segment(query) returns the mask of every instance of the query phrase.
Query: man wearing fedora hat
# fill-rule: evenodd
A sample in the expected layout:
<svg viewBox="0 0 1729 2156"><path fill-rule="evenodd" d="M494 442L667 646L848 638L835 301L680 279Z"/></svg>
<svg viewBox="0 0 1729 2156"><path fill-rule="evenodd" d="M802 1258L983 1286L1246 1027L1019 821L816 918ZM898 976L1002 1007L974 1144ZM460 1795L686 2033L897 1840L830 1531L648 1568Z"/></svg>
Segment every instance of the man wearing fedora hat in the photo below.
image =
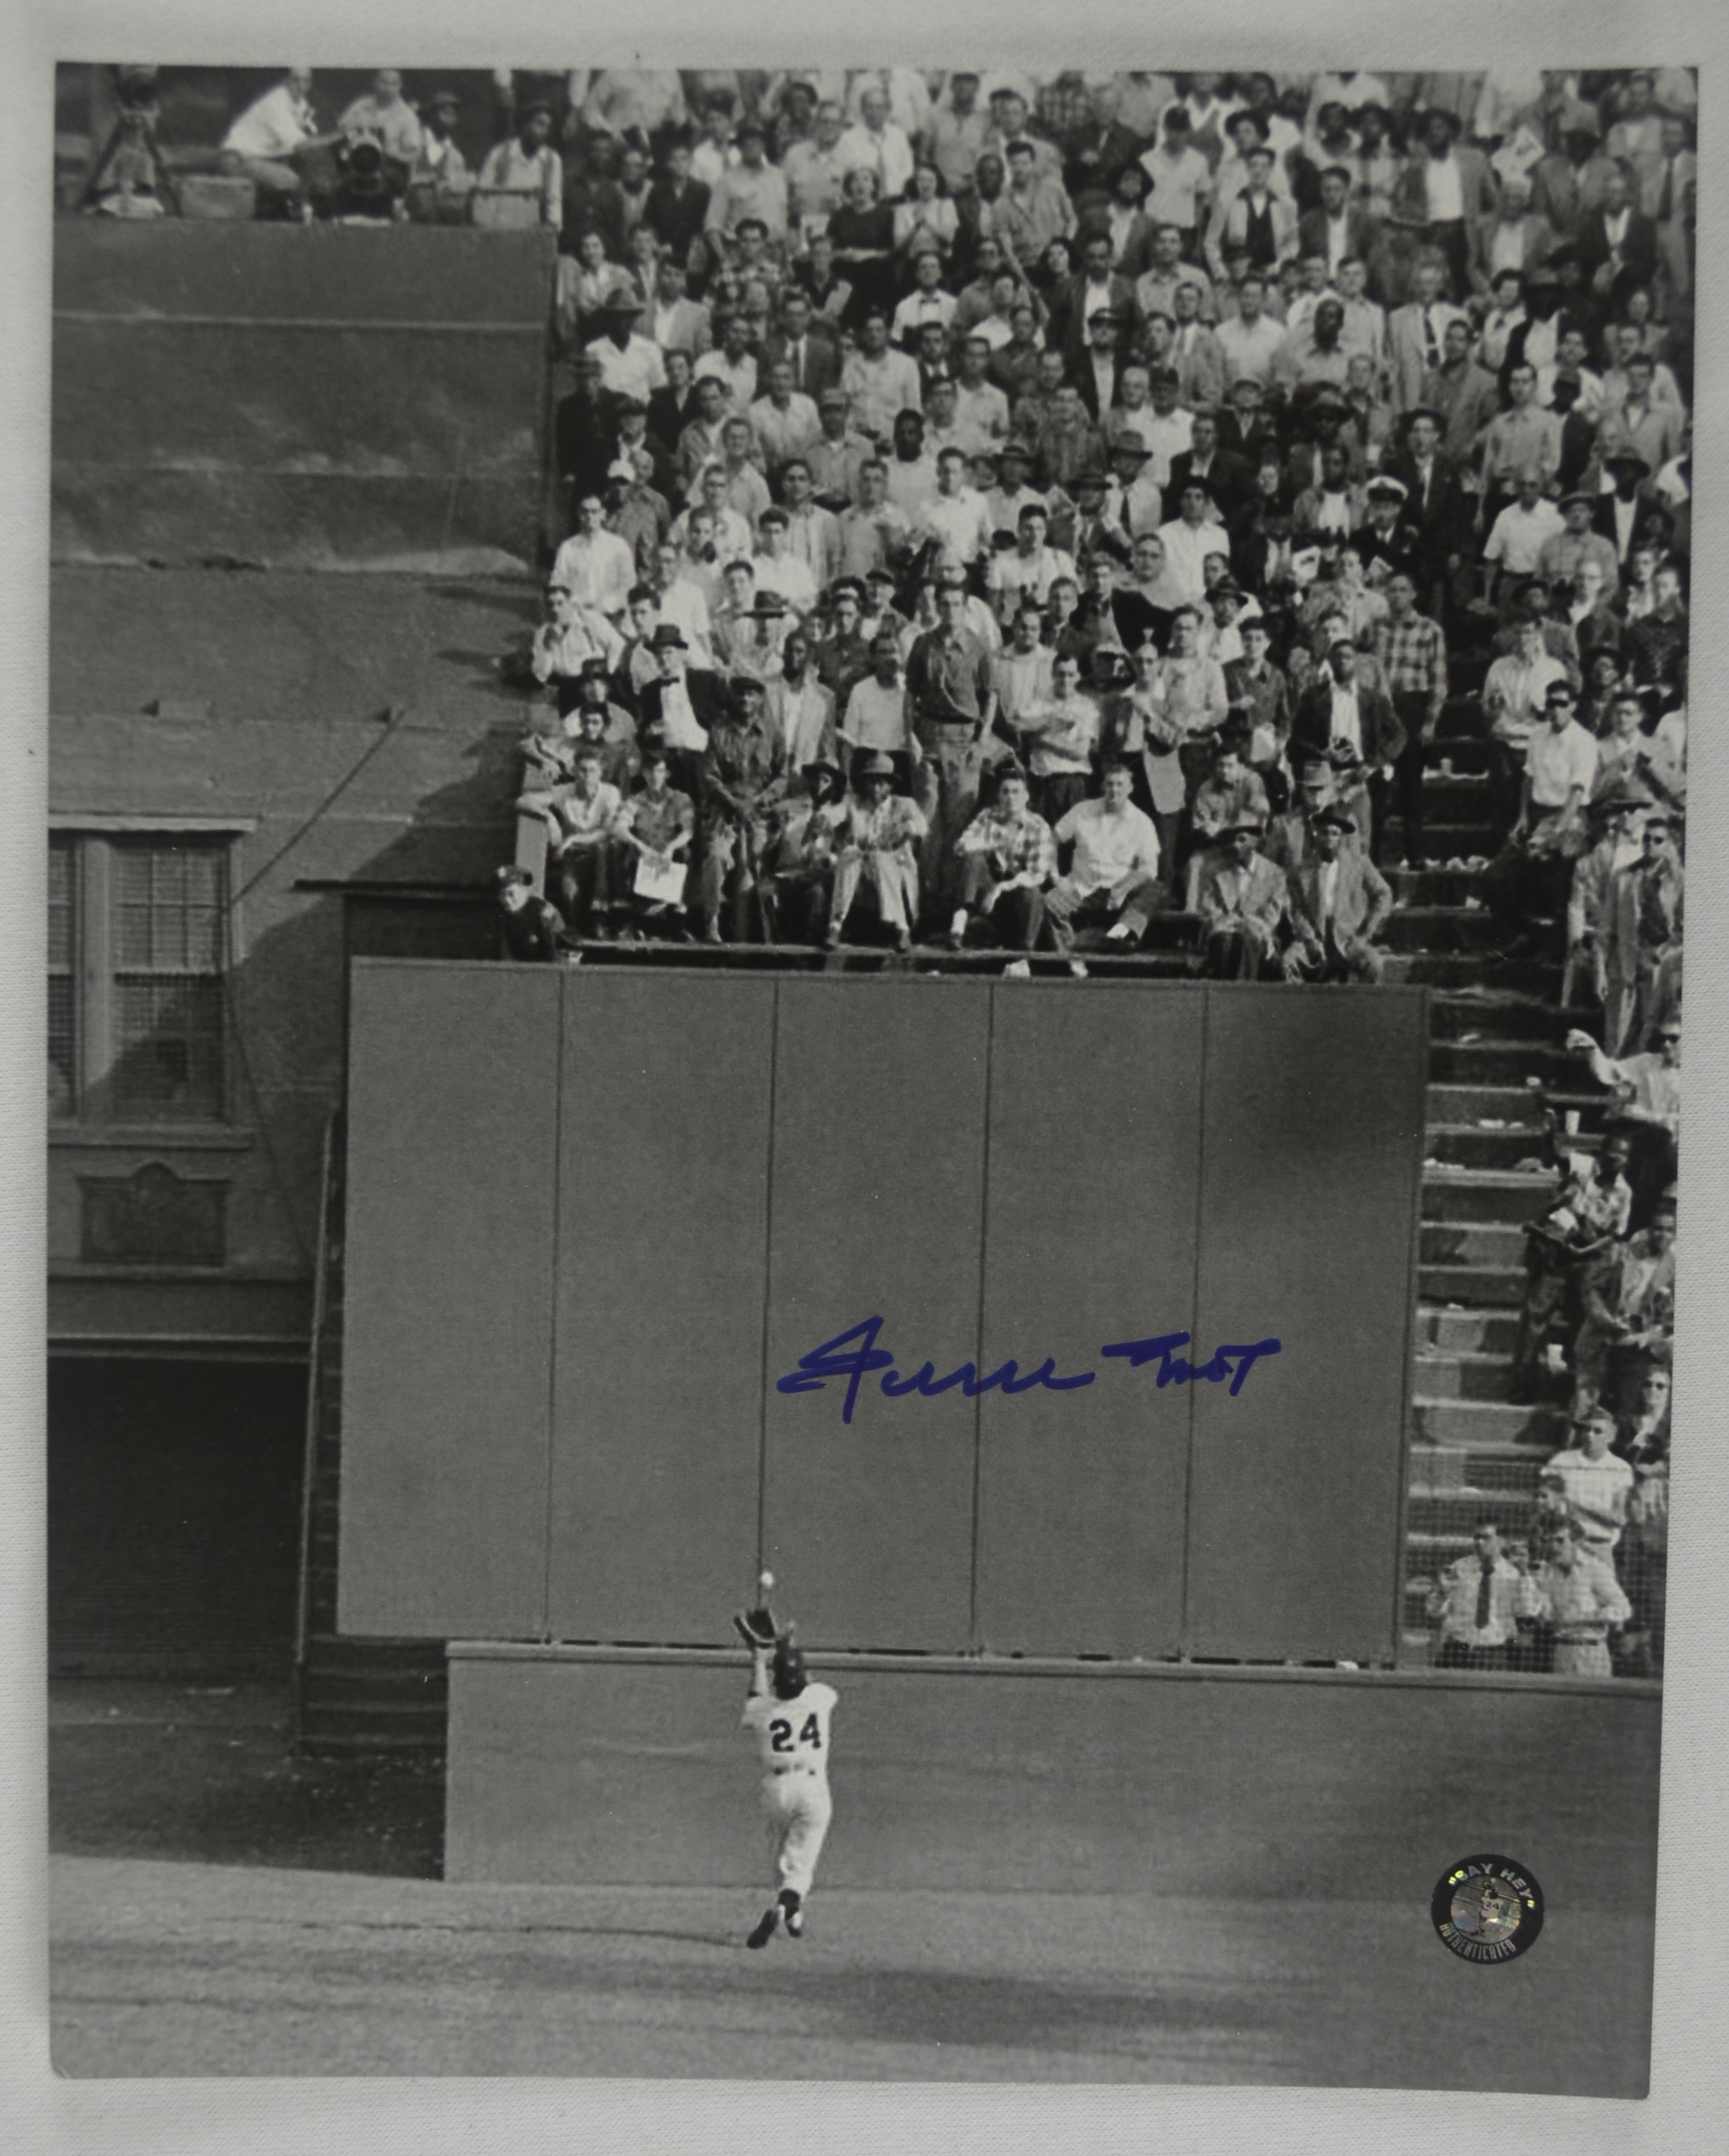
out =
<svg viewBox="0 0 1729 2156"><path fill-rule="evenodd" d="M798 767L796 789L790 784L776 814L774 834L764 857L768 872L759 884L770 939L821 943L831 915L836 862L846 812L846 780L831 747Z"/></svg>
<svg viewBox="0 0 1729 2156"><path fill-rule="evenodd" d="M1338 805L1321 808L1310 824L1313 854L1289 873L1287 881L1291 941L1283 960L1284 976L1290 982L1355 981L1373 985L1382 979L1384 961L1373 942L1394 906L1392 891L1362 849L1346 850L1347 839L1356 834L1355 821Z"/></svg>
<svg viewBox="0 0 1729 2156"><path fill-rule="evenodd" d="M1258 819L1245 819L1219 834L1218 844L1204 860L1195 892L1194 909L1202 918L1204 937L1203 972L1213 978L1253 980L1270 975L1275 967L1279 935L1289 902L1285 877L1256 849L1263 828Z"/></svg>
<svg viewBox="0 0 1729 2156"><path fill-rule="evenodd" d="M909 949L919 903L919 847L926 836L926 819L913 800L894 793L895 765L888 753L872 750L856 760L852 775L853 790L838 828L835 874L825 945L831 949L840 943L862 895L900 952Z"/></svg>
<svg viewBox="0 0 1729 2156"><path fill-rule="evenodd" d="M642 313L642 303L632 287L621 283L614 286L601 307L602 329L585 346L599 362L602 386L615 396L639 399L646 413L648 398L666 385L667 377L661 347L639 333L637 326Z"/></svg>
<svg viewBox="0 0 1729 2156"><path fill-rule="evenodd" d="M1613 593L1633 552L1649 531L1654 503L1648 485L1652 470L1646 459L1630 448L1613 449L1599 460L1612 482L1611 490L1592 495L1592 528L1609 544L1613 564L1607 582Z"/></svg>
<svg viewBox="0 0 1729 2156"><path fill-rule="evenodd" d="M1563 529L1545 541L1537 555L1537 577L1547 586L1562 580L1570 584L1577 581L1585 563L1595 563L1603 581L1613 589L1618 581L1619 566L1615 545L1593 527L1598 495L1593 491L1582 487L1562 495L1558 505L1563 518Z"/></svg>
<svg viewBox="0 0 1729 2156"><path fill-rule="evenodd" d="M713 670L689 668L690 646L677 624L663 620L652 630L648 644L657 669L656 677L645 684L640 693L641 740L646 749L651 745L664 748L668 754L674 785L696 799L701 790L702 762L713 727L719 722L727 698L723 686Z"/></svg>

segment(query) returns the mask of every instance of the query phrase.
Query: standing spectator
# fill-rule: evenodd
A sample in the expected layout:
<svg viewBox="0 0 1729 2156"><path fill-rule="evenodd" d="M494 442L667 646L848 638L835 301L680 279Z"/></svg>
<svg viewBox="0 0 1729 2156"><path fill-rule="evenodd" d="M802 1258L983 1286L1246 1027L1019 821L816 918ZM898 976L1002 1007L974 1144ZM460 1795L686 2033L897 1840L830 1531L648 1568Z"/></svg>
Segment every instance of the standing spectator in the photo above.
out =
<svg viewBox="0 0 1729 2156"><path fill-rule="evenodd" d="M1365 798L1363 816L1354 819L1363 831L1371 860L1377 860L1386 839L1383 815L1372 811L1369 803L1377 796L1383 805L1389 797L1388 782L1407 744L1405 731L1384 690L1360 675L1356 646L1346 637L1331 643L1324 670L1299 697L1290 735L1294 754L1299 744L1310 753L1328 756L1336 770L1358 773Z"/></svg>
<svg viewBox="0 0 1729 2156"><path fill-rule="evenodd" d="M1671 1186L1675 1171L1681 1094L1681 1028L1679 1017L1671 1014L1654 1027L1650 1051L1618 1058L1607 1057L1588 1034L1579 1029L1569 1029L1565 1045L1572 1050L1585 1055L1598 1082L1615 1092L1619 1117L1634 1129L1634 1225L1652 1216L1654 1194Z"/></svg>
<svg viewBox="0 0 1729 2156"><path fill-rule="evenodd" d="M877 181L879 197L885 200L900 197L906 190L914 172L914 154L906 130L891 117L890 95L878 83L865 85L857 99L857 121L839 140L839 161L848 172L860 168L870 172Z"/></svg>
<svg viewBox="0 0 1729 2156"><path fill-rule="evenodd" d="M1392 312L1387 326L1393 404L1408 413L1423 402L1422 391L1425 375L1440 367L1444 356L1444 340L1449 324L1457 321L1469 327L1469 316L1443 296L1447 266L1438 257L1430 254L1419 258L1413 269L1412 300Z"/></svg>
<svg viewBox="0 0 1729 2156"><path fill-rule="evenodd" d="M787 765L784 739L764 719L765 684L754 674L740 673L731 680L732 709L723 711L710 730L702 774L702 855L700 872L703 941L713 944L722 941L722 913L729 896L733 901L734 938L743 915L748 941L751 926L766 934L759 890L765 873L772 811L786 791Z"/></svg>
<svg viewBox="0 0 1729 2156"><path fill-rule="evenodd" d="M1595 300L1608 311L1618 313L1629 290L1653 284L1659 264L1658 229L1654 221L1634 204L1634 191L1624 168L1613 165L1603 178L1600 205L1583 218L1578 234L1578 262Z"/></svg>
<svg viewBox="0 0 1729 2156"><path fill-rule="evenodd" d="M1153 184L1150 213L1155 220L1175 226L1181 235L1181 251L1187 259L1198 259L1198 233L1212 192L1212 168L1207 157L1195 144L1192 122L1186 107L1176 102L1167 108L1162 118L1160 138L1140 160Z"/></svg>
<svg viewBox="0 0 1729 2156"><path fill-rule="evenodd" d="M1571 1526L1535 1578L1541 1620L1552 1630L1554 1673L1606 1678L1613 1675L1607 1638L1631 1619L1633 1612L1609 1565L1590 1548L1588 1539L1577 1526Z"/></svg>
<svg viewBox="0 0 1729 2156"><path fill-rule="evenodd" d="M1539 1472L1539 1503L1557 1517L1591 1556L1609 1562L1621 1537L1634 1476L1626 1461L1609 1450L1616 1435L1615 1418L1608 1408L1586 1399L1575 1409L1568 1430L1572 1443L1552 1455Z"/></svg>
<svg viewBox="0 0 1729 2156"><path fill-rule="evenodd" d="M1614 1450L1632 1468L1634 1478L1623 1538L1618 1550L1618 1572L1634 1613L1622 1643L1630 1675L1659 1676L1664 1662L1669 1506L1670 1377L1667 1368L1660 1364L1647 1368L1639 1378L1635 1411L1621 1423Z"/></svg>
<svg viewBox="0 0 1729 2156"><path fill-rule="evenodd" d="M605 528L605 504L600 495L584 494L576 505L576 531L559 547L553 564L552 581L570 591L578 606L590 608L604 616L615 628L624 617L630 589L638 579L635 557L630 543Z"/></svg>
<svg viewBox="0 0 1729 2156"><path fill-rule="evenodd" d="M1100 719L1098 703L1079 689L1081 667L1076 656L1058 653L1052 660L1051 695L1019 715L1013 725L1027 754L1039 815L1049 824L1057 824L1070 808L1086 795L1099 747Z"/></svg>
<svg viewBox="0 0 1729 2156"><path fill-rule="evenodd" d="M1376 821L1384 825L1392 796L1396 797L1403 830L1406 866L1418 870L1426 865L1423 831L1424 750L1435 736L1449 690L1445 639L1437 622L1417 612L1415 579L1402 569L1391 576L1386 588L1388 613L1374 633L1373 649L1405 742L1395 758L1392 787L1382 783L1382 798L1374 803ZM1371 780L1371 800L1377 788Z"/></svg>
<svg viewBox="0 0 1729 2156"><path fill-rule="evenodd" d="M919 799L928 827L924 848L924 887L930 903L951 903L955 883L953 844L975 811L981 757L980 740L995 721L996 701L988 647L964 623L966 595L963 581L942 583L936 594L938 625L913 643L907 664L908 702L913 727L924 754L919 767Z"/></svg>
<svg viewBox="0 0 1729 2156"><path fill-rule="evenodd" d="M682 264L688 264L705 228L711 192L708 184L692 175L692 151L687 142L676 137L667 145L662 172L651 183L642 214L642 223L667 254Z"/></svg>
<svg viewBox="0 0 1729 2156"><path fill-rule="evenodd" d="M725 241L737 235L743 219L759 219L772 250L785 247L788 231L788 196L786 179L780 168L765 162L766 132L759 121L747 117L737 129L738 162L728 164L713 183L703 226L711 240Z"/></svg>
<svg viewBox="0 0 1729 2156"><path fill-rule="evenodd" d="M475 222L481 223L537 222L558 230L563 220L563 170L558 153L550 146L553 118L549 103L535 99L522 105L517 118L516 133L495 146L482 162L475 187Z"/></svg>
<svg viewBox="0 0 1729 2156"><path fill-rule="evenodd" d="M1487 1517L1478 1521L1473 1532L1473 1548L1438 1572L1427 1601L1427 1614L1438 1627L1435 1667L1484 1670L1506 1670L1521 1620L1534 1623L1543 1604L1525 1565L1506 1554L1496 1522Z"/></svg>

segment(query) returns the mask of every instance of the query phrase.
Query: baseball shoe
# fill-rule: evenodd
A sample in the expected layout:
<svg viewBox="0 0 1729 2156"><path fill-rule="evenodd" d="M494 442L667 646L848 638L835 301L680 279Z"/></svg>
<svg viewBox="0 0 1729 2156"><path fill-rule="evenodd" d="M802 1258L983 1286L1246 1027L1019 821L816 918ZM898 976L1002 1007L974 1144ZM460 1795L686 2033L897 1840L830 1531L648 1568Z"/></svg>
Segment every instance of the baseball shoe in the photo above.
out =
<svg viewBox="0 0 1729 2156"><path fill-rule="evenodd" d="M746 1943L748 1947L754 1949L764 1948L776 1929L780 1922L780 1910L778 1903L766 1910L756 1926L749 1935Z"/></svg>
<svg viewBox="0 0 1729 2156"><path fill-rule="evenodd" d="M787 1933L795 1939L803 1936L805 1919L800 1897L795 1890L783 1889L779 1896L779 1905L784 1910Z"/></svg>

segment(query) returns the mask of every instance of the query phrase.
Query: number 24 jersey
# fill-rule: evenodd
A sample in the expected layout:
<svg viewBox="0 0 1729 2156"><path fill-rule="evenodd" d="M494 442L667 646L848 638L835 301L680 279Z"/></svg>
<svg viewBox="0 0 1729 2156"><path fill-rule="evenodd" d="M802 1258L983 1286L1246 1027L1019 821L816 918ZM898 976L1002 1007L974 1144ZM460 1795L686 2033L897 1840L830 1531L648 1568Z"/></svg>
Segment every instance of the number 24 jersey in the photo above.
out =
<svg viewBox="0 0 1729 2156"><path fill-rule="evenodd" d="M764 1771L793 1765L811 1768L826 1779L831 1718L838 1697L833 1688L822 1682L808 1683L795 1700L783 1700L772 1694L748 1699L744 1710L743 1724L754 1732Z"/></svg>

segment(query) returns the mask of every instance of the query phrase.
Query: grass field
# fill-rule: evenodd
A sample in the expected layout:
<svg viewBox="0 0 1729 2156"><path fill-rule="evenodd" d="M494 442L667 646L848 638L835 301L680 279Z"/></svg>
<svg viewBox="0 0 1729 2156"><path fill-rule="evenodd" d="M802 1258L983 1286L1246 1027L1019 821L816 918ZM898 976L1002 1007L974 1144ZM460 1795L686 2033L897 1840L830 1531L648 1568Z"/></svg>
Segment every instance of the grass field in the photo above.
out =
<svg viewBox="0 0 1729 2156"><path fill-rule="evenodd" d="M70 2076L430 2074L1351 2084L1638 2096L1644 2088L1651 1922L1644 1907L1551 1907L1539 1947L1510 1966L1480 1970L1452 1959L1433 1938L1425 1902L1388 1895L1342 1851L1337 1892L1329 1897L817 1890L805 1940L744 1948L761 1897L739 1887L450 1885L437 1877L440 1786L408 1769L311 1765L292 1758L279 1691L79 1683L56 1687L53 1736L52 1989L54 2065Z"/></svg>

